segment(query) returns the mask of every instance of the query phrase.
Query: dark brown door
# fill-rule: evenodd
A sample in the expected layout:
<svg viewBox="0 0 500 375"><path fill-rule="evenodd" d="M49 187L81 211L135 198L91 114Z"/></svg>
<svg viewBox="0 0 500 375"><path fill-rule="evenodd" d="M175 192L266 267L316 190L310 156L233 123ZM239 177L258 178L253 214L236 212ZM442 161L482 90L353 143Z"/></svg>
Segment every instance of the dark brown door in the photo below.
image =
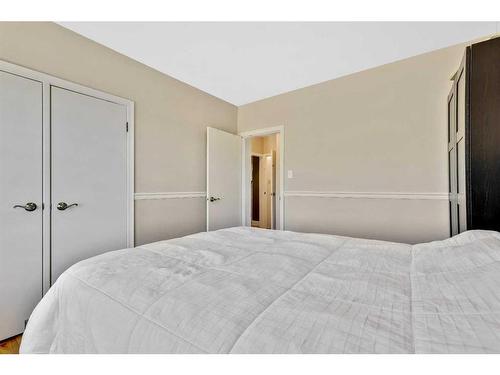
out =
<svg viewBox="0 0 500 375"><path fill-rule="evenodd" d="M252 156L252 177L251 181L252 201L252 221L260 221L260 204L259 189L260 183L259 179L260 171L260 158L257 156Z"/></svg>
<svg viewBox="0 0 500 375"><path fill-rule="evenodd" d="M469 121L467 125L469 158L468 163L468 229L484 229L500 231L500 38L498 38L475 44L471 47L469 72L470 76L469 95Z"/></svg>

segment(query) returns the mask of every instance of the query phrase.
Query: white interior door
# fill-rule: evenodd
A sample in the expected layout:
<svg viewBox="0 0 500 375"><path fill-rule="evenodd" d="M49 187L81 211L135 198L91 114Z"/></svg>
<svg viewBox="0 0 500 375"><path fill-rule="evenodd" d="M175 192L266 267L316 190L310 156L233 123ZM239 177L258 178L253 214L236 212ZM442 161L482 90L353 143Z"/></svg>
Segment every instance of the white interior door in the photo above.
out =
<svg viewBox="0 0 500 375"><path fill-rule="evenodd" d="M51 209L52 229L51 280L53 284L58 276L70 266L79 261L108 251L125 248L127 244L127 140L126 126L127 116L126 106L56 87L51 87L52 181L52 205Z"/></svg>
<svg viewBox="0 0 500 375"><path fill-rule="evenodd" d="M36 81L0 71L0 244L0 340L16 335L24 331L25 322L42 295L42 84Z"/></svg>
<svg viewBox="0 0 500 375"><path fill-rule="evenodd" d="M241 199L242 167L242 142L241 137L227 132L212 128L207 128L207 231L237 226L241 226L241 207L242 203Z"/></svg>

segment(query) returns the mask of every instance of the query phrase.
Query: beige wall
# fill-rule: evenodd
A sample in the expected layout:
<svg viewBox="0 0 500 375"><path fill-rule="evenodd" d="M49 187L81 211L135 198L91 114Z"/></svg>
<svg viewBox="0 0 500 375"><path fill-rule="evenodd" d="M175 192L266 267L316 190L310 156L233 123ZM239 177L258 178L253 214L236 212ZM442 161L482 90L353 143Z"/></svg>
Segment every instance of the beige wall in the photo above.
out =
<svg viewBox="0 0 500 375"><path fill-rule="evenodd" d="M276 134L272 134L265 136L257 136L250 138L251 146L251 152L261 154L268 154L273 151L277 150L277 138Z"/></svg>
<svg viewBox="0 0 500 375"><path fill-rule="evenodd" d="M43 72L135 101L136 117L136 192L154 192L205 191L205 141L206 125L233 132L281 125L285 125L285 170L293 170L294 178L285 180L285 191L443 193L447 191L446 122L446 98L450 85L449 78L457 67L463 52L463 45L437 51L284 94L237 108L52 23L4 23L0 24L0 59ZM289 196L285 198L285 224L287 229L333 233L410 242L423 241L446 237L448 233L448 214L446 200L351 199ZM204 230L205 206L203 197L147 201L136 201L136 239L138 244Z"/></svg>
<svg viewBox="0 0 500 375"><path fill-rule="evenodd" d="M251 151L253 153L262 154L263 152L263 137L253 137L250 139Z"/></svg>
<svg viewBox="0 0 500 375"><path fill-rule="evenodd" d="M451 86L450 77L458 67L464 48L462 44L337 79L242 106L238 110L238 132L255 129L285 125L285 170L293 170L293 179L288 179L285 171L285 191L425 193L444 193L448 192L447 155L446 99ZM333 233L407 242L427 241L448 236L448 206L446 200L413 200L337 198L285 196L285 227L292 230Z"/></svg>
<svg viewBox="0 0 500 375"><path fill-rule="evenodd" d="M263 149L262 153L265 154L269 154L277 150L277 134L273 134L263 137Z"/></svg>
<svg viewBox="0 0 500 375"><path fill-rule="evenodd" d="M206 179L206 127L210 126L236 133L237 111L236 107L159 72L52 23L14 23L0 22L0 59L49 74L96 89L133 100L135 104L135 192L168 192L205 191ZM152 201L136 201L136 242L139 244L204 230L205 210L205 198L184 198Z"/></svg>

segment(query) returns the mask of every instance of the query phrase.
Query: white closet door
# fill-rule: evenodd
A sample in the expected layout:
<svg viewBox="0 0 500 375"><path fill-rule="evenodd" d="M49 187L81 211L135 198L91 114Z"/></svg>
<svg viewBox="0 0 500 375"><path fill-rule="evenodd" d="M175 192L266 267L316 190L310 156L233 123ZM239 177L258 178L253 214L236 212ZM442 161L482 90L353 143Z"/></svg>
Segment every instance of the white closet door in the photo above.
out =
<svg viewBox="0 0 500 375"><path fill-rule="evenodd" d="M16 335L24 331L25 322L42 295L42 83L0 71L0 251L0 340ZM25 206L27 210L22 207L13 208L16 205Z"/></svg>
<svg viewBox="0 0 500 375"><path fill-rule="evenodd" d="M237 226L241 226L241 209L242 203L241 199L242 165L241 157L242 149L242 141L241 137L227 132L212 128L207 128L207 231Z"/></svg>
<svg viewBox="0 0 500 375"><path fill-rule="evenodd" d="M127 247L127 156L126 107L121 105L57 87L51 87L51 108L52 200L51 215L52 223L51 280L53 284L59 275L76 262L109 251Z"/></svg>

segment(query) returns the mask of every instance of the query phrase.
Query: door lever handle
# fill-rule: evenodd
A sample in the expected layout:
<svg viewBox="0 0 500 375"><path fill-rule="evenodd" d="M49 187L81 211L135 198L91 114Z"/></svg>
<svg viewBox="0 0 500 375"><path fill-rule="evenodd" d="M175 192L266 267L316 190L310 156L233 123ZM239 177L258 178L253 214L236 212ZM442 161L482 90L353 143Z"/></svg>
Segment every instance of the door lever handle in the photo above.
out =
<svg viewBox="0 0 500 375"><path fill-rule="evenodd" d="M27 205L14 205L13 208L22 208L29 212L33 211L37 209L37 205L36 204L32 202L29 202L25 204Z"/></svg>
<svg viewBox="0 0 500 375"><path fill-rule="evenodd" d="M59 202L56 207L59 210L63 211L67 209L68 208L75 206L75 207L79 205L77 203L69 204L69 205L65 202Z"/></svg>
<svg viewBox="0 0 500 375"><path fill-rule="evenodd" d="M213 196L209 198L209 201L212 202L220 200L222 198L217 197L213 197Z"/></svg>

